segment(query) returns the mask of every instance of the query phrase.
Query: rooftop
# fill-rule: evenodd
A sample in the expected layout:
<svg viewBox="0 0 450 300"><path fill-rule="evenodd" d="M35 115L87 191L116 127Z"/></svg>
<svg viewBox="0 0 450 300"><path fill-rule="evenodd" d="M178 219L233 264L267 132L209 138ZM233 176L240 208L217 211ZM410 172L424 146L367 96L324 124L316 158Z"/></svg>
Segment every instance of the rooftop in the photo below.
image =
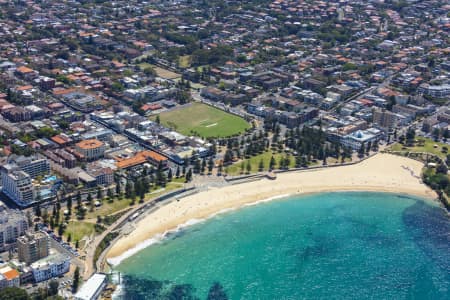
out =
<svg viewBox="0 0 450 300"><path fill-rule="evenodd" d="M98 140L94 139L88 139L90 140L85 140L80 142L76 144L76 146L82 149L86 149L85 150L98 148L104 145L104 143Z"/></svg>
<svg viewBox="0 0 450 300"><path fill-rule="evenodd" d="M153 151L147 150L148 151L143 151L139 152L134 156L133 157L124 159L117 162L116 165L118 168L127 168L141 164L147 162L147 159L150 158L156 161L165 161L168 159L167 158Z"/></svg>
<svg viewBox="0 0 450 300"><path fill-rule="evenodd" d="M70 260L70 257L61 253L54 253L31 264L31 267L34 269L47 268L49 265L54 264L60 264L64 262L65 261Z"/></svg>
<svg viewBox="0 0 450 300"><path fill-rule="evenodd" d="M100 274L95 274L89 278L82 286L80 290L76 293L75 298L76 299L82 300L86 299L88 300L93 299L94 296L102 286L106 280L106 275Z"/></svg>

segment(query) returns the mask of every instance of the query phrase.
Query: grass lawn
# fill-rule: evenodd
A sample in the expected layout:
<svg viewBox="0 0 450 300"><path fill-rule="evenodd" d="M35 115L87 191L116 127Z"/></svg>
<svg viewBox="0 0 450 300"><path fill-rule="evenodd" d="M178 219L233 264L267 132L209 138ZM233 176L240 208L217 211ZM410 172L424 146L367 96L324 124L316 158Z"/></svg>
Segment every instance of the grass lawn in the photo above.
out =
<svg viewBox="0 0 450 300"><path fill-rule="evenodd" d="M248 161L250 161L251 167L251 173L255 173L258 172L259 164L262 158L264 165L264 171L268 171L269 166L272 155L274 157L276 162L275 167L278 168L280 159L281 158L286 156L285 153L275 153L274 155L272 151L268 151L250 158L242 160L227 167L225 169L228 175L240 175L241 171L241 164L244 163L244 173L246 172L246 168ZM289 167L291 168L295 167L295 157L291 156L291 162Z"/></svg>
<svg viewBox="0 0 450 300"><path fill-rule="evenodd" d="M199 83L195 83L191 82L191 87L195 92L195 90L199 90L205 87L204 85Z"/></svg>
<svg viewBox="0 0 450 300"><path fill-rule="evenodd" d="M443 143L434 142L432 139L420 137L416 139L417 141L413 147L406 147L406 146L399 143L397 143L393 144L389 149L393 151L426 152L434 154L442 158L444 160L447 154L447 153L442 152L443 147L445 146L450 149L450 146ZM437 145L437 147L436 148L433 146Z"/></svg>
<svg viewBox="0 0 450 300"><path fill-rule="evenodd" d="M149 67L152 67L155 71L158 77L160 77L164 79L172 79L181 78L181 75L179 74L163 68L147 63L144 62L144 63L139 64L140 69L143 70Z"/></svg>
<svg viewBox="0 0 450 300"><path fill-rule="evenodd" d="M81 221L69 221L69 222L63 235L67 238L68 235L71 234L71 238L72 242L75 242L76 240L80 241L84 236L89 236L93 234L95 232L94 223L85 222Z"/></svg>
<svg viewBox="0 0 450 300"><path fill-rule="evenodd" d="M154 67L154 66L148 63L144 62L142 63L141 63L138 65L141 70L144 70L149 67Z"/></svg>
<svg viewBox="0 0 450 300"><path fill-rule="evenodd" d="M191 56L189 55L183 55L185 56L180 56L179 59L179 63L178 61L179 67L184 68L189 68L191 64Z"/></svg>
<svg viewBox="0 0 450 300"><path fill-rule="evenodd" d="M251 127L248 122L241 118L205 104L199 103L192 103L190 106L161 113L160 116L161 123L185 135L195 135L206 138L211 137L226 137L242 133L247 129Z"/></svg>
<svg viewBox="0 0 450 300"><path fill-rule="evenodd" d="M130 199L125 199L120 200L116 199L115 198L113 202L103 201L103 204L92 212L87 212L85 218L88 219L95 219L99 216L105 216L110 215L127 208L130 207ZM167 183L166 187L163 189L158 188L158 189L152 191L146 195L145 202L147 202L161 195L174 190L182 187L182 184L179 182L184 182L184 177L176 180L178 182L173 182ZM138 204L139 198L136 199L136 204Z"/></svg>

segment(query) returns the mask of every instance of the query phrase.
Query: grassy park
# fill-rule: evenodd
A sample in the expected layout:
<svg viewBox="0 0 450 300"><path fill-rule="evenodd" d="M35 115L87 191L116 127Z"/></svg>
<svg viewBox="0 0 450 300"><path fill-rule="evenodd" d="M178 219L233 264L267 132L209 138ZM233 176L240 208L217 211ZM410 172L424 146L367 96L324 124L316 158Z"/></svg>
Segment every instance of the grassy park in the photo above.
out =
<svg viewBox="0 0 450 300"><path fill-rule="evenodd" d="M95 223L98 216L104 217L116 214L120 212L123 213L127 209L134 207L135 206L130 206L130 199L123 198L125 199L114 199L114 201L103 201L102 205L96 208L92 211L87 212L84 220L73 220L69 221L63 235L67 238L70 233L72 241L81 240L85 236L89 236L95 232ZM146 202L150 201L155 198L169 192L182 187L183 186L184 178L176 179L174 178L173 182L167 183L166 187L153 190L150 193L146 194L145 201ZM140 205L137 198L135 205Z"/></svg>
<svg viewBox="0 0 450 300"><path fill-rule="evenodd" d="M158 77L160 77L164 79L174 79L181 78L181 75L179 74L163 68L147 63L144 62L144 63L139 64L140 69L143 70L144 70L149 67L152 67L155 71Z"/></svg>
<svg viewBox="0 0 450 300"><path fill-rule="evenodd" d="M189 68L191 64L191 56L189 55L183 55L185 56L180 56L179 59L179 67L184 68Z"/></svg>
<svg viewBox="0 0 450 300"><path fill-rule="evenodd" d="M191 105L178 109L166 112L160 113L160 120L162 124L171 128L185 135L194 135L206 138L211 137L223 137L232 136L243 132L251 127L249 123L242 118L241 118L205 104L197 103L192 103ZM155 119L156 115L152 118Z"/></svg>
<svg viewBox="0 0 450 300"><path fill-rule="evenodd" d="M414 152L425 152L437 155L443 159L445 159L447 153L445 149L448 149L450 146L443 143L436 142L429 138L417 137L413 146L409 147L403 144L396 143L391 146L389 150L395 151Z"/></svg>
<svg viewBox="0 0 450 300"><path fill-rule="evenodd" d="M64 235L67 237L70 233L71 237L71 241L80 241L85 236L89 236L95 233L95 223L86 222L80 221L69 221L69 222L65 230Z"/></svg>
<svg viewBox="0 0 450 300"><path fill-rule="evenodd" d="M269 168L271 157L273 156L276 162L275 166L278 167L281 158L286 157L285 153L272 153L272 151L268 151L261 154L248 158L229 166L225 168L227 174L232 176L241 174L242 164L244 164L244 172L246 172L246 168L249 161L250 162L251 168L250 173L258 172L260 162L262 159L264 166L264 170L262 171L267 171ZM291 168L295 167L295 158L291 154L290 159L290 163L289 167Z"/></svg>

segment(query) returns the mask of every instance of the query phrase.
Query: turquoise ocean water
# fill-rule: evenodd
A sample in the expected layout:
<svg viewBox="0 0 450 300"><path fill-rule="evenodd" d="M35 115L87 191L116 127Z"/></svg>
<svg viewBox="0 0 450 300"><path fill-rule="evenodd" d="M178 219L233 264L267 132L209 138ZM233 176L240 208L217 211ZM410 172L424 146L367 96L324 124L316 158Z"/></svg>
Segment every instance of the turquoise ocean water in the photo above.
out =
<svg viewBox="0 0 450 300"><path fill-rule="evenodd" d="M342 193L326 193L294 197L263 203L220 215L172 234L160 243L151 246L124 260L115 269L122 273L123 299L450 299L450 222L444 211L437 206L409 196L381 193L346 192Z"/></svg>

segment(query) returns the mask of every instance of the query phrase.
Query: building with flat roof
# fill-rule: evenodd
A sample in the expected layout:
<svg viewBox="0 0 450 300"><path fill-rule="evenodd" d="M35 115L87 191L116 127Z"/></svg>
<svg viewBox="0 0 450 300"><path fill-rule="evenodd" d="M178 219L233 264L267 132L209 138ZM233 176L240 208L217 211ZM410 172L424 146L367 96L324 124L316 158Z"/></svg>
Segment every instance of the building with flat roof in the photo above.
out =
<svg viewBox="0 0 450 300"><path fill-rule="evenodd" d="M383 128L388 128L388 129L396 127L398 122L397 115L397 114L386 110L376 109L373 112L373 123Z"/></svg>
<svg viewBox="0 0 450 300"><path fill-rule="evenodd" d="M23 236L17 239L17 244L19 261L26 262L24 263L30 264L36 261L49 255L49 236L44 232L40 231L35 233L27 233Z"/></svg>
<svg viewBox="0 0 450 300"><path fill-rule="evenodd" d="M6 208L7 207L0 203L0 251L4 251L12 247L20 236L24 235L28 227L28 223L26 218L24 214L17 210L10 210Z"/></svg>
<svg viewBox="0 0 450 300"><path fill-rule="evenodd" d="M90 140L85 140L75 144L75 147L76 151L83 155L85 159L89 161L91 160L95 160L99 158L103 157L106 148L104 143L102 141L95 139L88 139Z"/></svg>
<svg viewBox="0 0 450 300"><path fill-rule="evenodd" d="M16 165L7 164L0 167L0 170L2 182L2 192L17 204L20 206L26 206L34 202L35 199L34 190L31 179L32 179L30 175L23 171Z"/></svg>
<svg viewBox="0 0 450 300"><path fill-rule="evenodd" d="M20 283L20 275L18 271L14 269L13 270L10 266L6 266L0 269L0 271L1 278L0 279L0 286L5 287L19 287Z"/></svg>
<svg viewBox="0 0 450 300"><path fill-rule="evenodd" d="M438 98L444 98L450 96L450 84L434 85L427 84L423 84L418 88L418 92L427 95Z"/></svg>
<svg viewBox="0 0 450 300"><path fill-rule="evenodd" d="M368 130L358 130L358 131L351 133L347 135L342 138L341 142L344 146L352 148L354 150L358 150L363 144L366 145L370 142L374 142L379 140L380 139L380 135L372 131Z"/></svg>
<svg viewBox="0 0 450 300"><path fill-rule="evenodd" d="M54 253L33 263L30 265L33 275L34 281L39 282L47 280L64 274L68 272L70 267L70 257L66 255L59 253Z"/></svg>
<svg viewBox="0 0 450 300"><path fill-rule="evenodd" d="M106 286L107 282L107 278L106 275L96 273L87 280L76 294L75 296L75 300L94 300L99 299L101 293Z"/></svg>
<svg viewBox="0 0 450 300"><path fill-rule="evenodd" d="M14 163L23 171L30 175L33 179L41 175L47 175L50 171L50 164L47 159L43 158L33 157L17 156L13 156L9 161L11 164Z"/></svg>

